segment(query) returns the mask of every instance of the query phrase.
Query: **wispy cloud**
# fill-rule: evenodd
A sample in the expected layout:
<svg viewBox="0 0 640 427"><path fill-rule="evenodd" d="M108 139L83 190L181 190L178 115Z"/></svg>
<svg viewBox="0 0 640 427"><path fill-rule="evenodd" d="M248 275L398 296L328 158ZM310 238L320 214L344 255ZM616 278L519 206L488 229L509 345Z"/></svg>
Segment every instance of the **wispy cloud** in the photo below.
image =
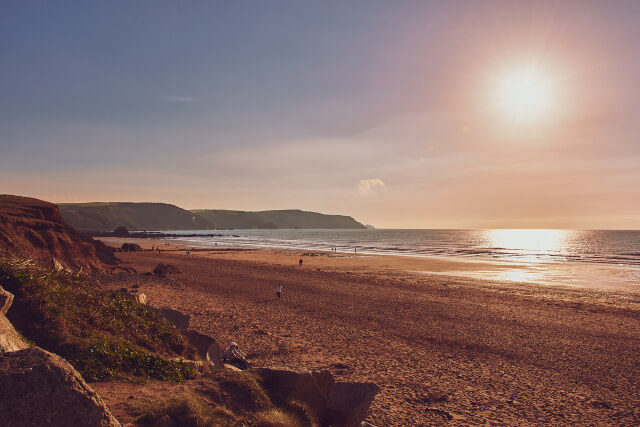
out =
<svg viewBox="0 0 640 427"><path fill-rule="evenodd" d="M357 186L358 190L360 194L369 194L375 191L386 187L386 184L380 179L374 178L372 179L366 179L360 180Z"/></svg>

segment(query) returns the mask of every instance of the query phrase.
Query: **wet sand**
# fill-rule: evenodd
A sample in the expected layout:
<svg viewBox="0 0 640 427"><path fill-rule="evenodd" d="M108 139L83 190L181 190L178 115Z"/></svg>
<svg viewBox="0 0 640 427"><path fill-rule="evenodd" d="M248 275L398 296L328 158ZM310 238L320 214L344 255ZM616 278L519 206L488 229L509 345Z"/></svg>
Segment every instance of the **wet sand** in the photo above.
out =
<svg viewBox="0 0 640 427"><path fill-rule="evenodd" d="M444 260L427 265L405 257L349 257L339 254L259 250L217 250L190 252L165 250L158 254L149 252L118 253L124 264L141 273L150 272L160 261L176 265L182 273L165 277L136 275L120 277L109 284L113 287L139 284L153 306L174 308L192 316L191 326L225 343L231 340L239 342L255 365L311 369L329 368L341 381L373 381L382 387L372 406L368 420L377 425L466 425L489 424L530 425L638 425L640 421L640 293L621 290L602 290L484 281L426 272L451 271L452 266ZM282 300L276 300L276 285L283 285Z"/></svg>

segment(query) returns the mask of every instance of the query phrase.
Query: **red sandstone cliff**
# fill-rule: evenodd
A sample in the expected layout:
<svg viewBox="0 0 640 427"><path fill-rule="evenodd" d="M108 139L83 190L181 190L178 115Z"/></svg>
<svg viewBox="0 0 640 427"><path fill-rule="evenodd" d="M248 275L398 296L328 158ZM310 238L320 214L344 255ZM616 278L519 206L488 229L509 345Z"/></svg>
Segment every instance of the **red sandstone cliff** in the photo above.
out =
<svg viewBox="0 0 640 427"><path fill-rule="evenodd" d="M106 264L115 264L116 260L112 250L100 242L78 232L64 222L57 205L32 198L9 195L0 195L0 255L34 259L52 265L54 258L66 268L93 271L105 269Z"/></svg>

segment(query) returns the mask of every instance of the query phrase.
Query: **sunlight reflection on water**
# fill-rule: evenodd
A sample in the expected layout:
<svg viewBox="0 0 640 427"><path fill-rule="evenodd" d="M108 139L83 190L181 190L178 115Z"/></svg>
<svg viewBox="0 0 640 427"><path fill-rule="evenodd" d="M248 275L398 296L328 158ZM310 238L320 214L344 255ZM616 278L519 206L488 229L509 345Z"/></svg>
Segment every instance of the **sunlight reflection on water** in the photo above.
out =
<svg viewBox="0 0 640 427"><path fill-rule="evenodd" d="M353 254L357 248L358 255L395 255L434 258L449 258L463 262L480 262L476 266L448 272L452 275L471 276L484 279L591 286L602 283L619 283L625 285L640 286L640 231L628 230L567 230L545 229L498 229L494 230L216 230L213 237L187 237L184 244L200 247L243 247L330 251L335 248L336 252ZM194 233L210 234L212 230L177 231L176 233Z"/></svg>
<svg viewBox="0 0 640 427"><path fill-rule="evenodd" d="M535 253L550 253L560 251L565 245L569 232L565 230L545 229L498 229L486 231L488 238L491 242L493 247L497 248Z"/></svg>

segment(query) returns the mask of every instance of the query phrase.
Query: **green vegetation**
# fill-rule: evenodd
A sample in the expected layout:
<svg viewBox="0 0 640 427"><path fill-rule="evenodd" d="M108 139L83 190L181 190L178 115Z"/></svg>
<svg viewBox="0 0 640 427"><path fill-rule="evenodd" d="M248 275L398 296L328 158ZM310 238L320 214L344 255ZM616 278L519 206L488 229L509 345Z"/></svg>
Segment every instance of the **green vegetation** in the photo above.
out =
<svg viewBox="0 0 640 427"><path fill-rule="evenodd" d="M88 380L101 380L115 376L132 375L161 380L178 381L198 377L194 364L166 359L169 357L181 357L194 358L196 351L172 324L156 315L153 311L127 298L118 290L108 291L102 290L88 279L63 272L53 272L8 262L0 262L0 286L14 294L14 304L6 315L19 332L39 346L64 357Z"/></svg>

